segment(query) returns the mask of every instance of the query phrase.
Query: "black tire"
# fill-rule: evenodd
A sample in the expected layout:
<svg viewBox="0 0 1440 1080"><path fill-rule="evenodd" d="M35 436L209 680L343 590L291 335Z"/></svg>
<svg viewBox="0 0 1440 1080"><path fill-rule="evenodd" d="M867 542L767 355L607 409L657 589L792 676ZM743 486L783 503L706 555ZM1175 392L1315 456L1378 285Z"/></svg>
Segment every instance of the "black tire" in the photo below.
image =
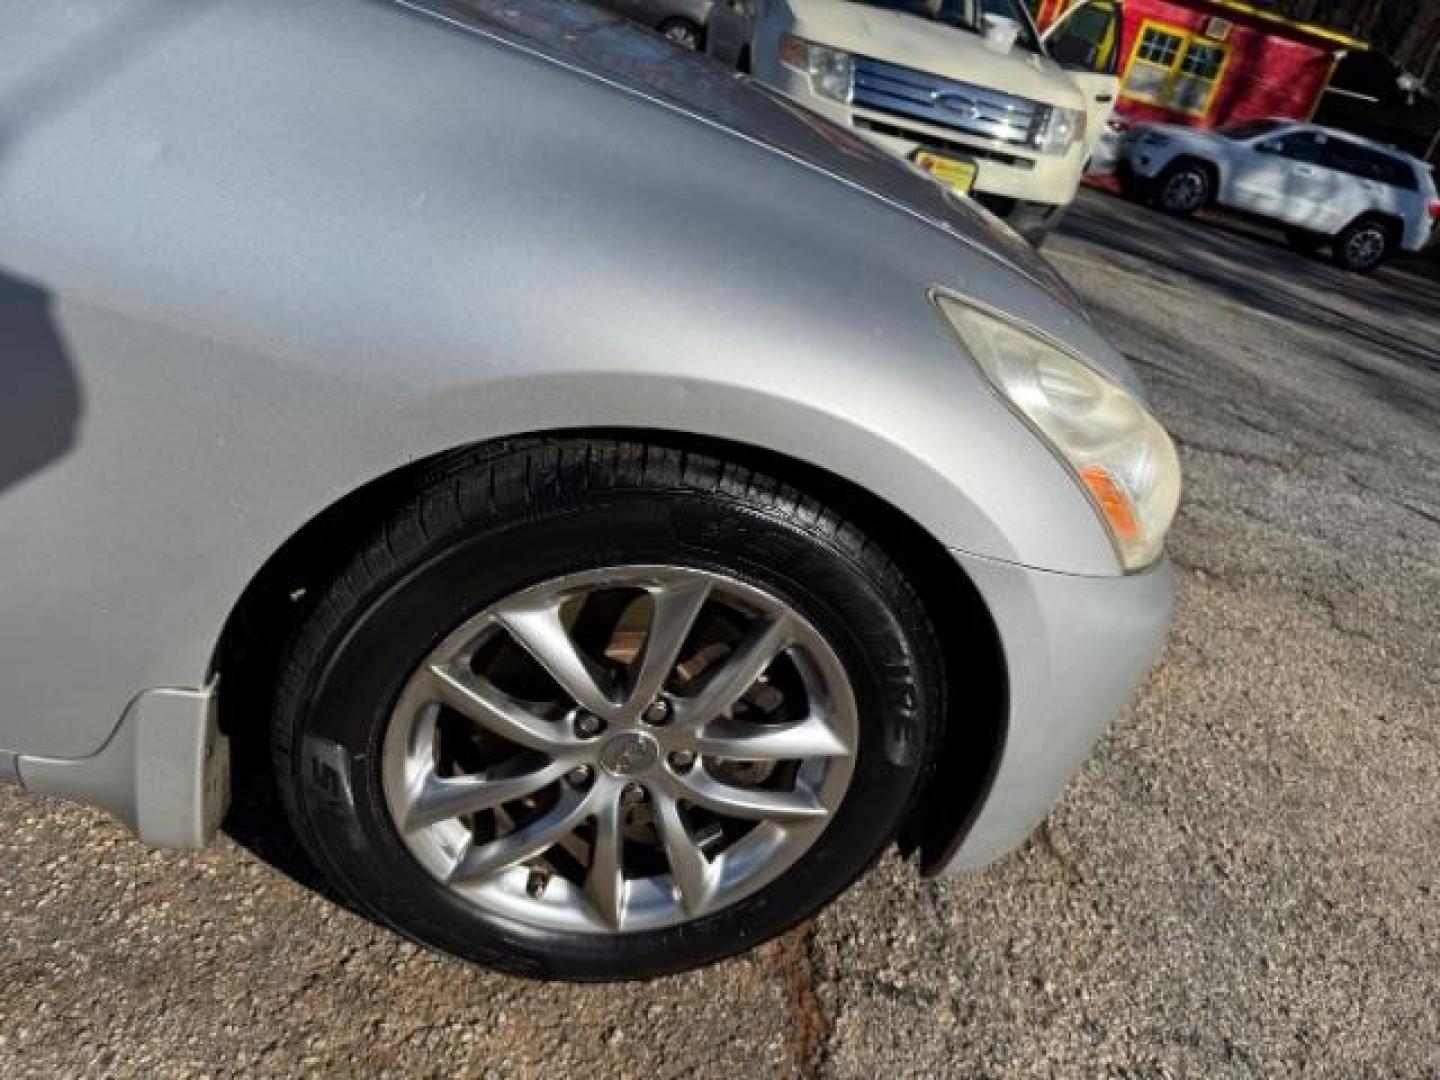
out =
<svg viewBox="0 0 1440 1080"><path fill-rule="evenodd" d="M1178 217L1187 217L1208 205L1214 196L1213 178L1209 169L1198 162L1191 160L1182 160L1166 167L1153 187L1153 197L1158 207L1167 214Z"/></svg>
<svg viewBox="0 0 1440 1080"><path fill-rule="evenodd" d="M409 938L488 967L523 976L591 981L639 978L686 970L753 947L814 914L862 874L893 839L922 788L939 738L945 691L936 635L911 584L883 550L831 507L752 467L673 447L576 439L515 442L466 456L432 473L325 591L288 651L272 726L272 757L287 814L321 872L359 909ZM503 918L463 899L427 873L404 847L385 806L379 751L394 698L408 673L440 638L492 601L540 580L589 568L662 561L726 574L782 597L819 631L844 666L858 706L859 736L850 785L826 828L797 862L757 892L698 919L663 929L620 934L561 933Z"/></svg>
<svg viewBox="0 0 1440 1080"><path fill-rule="evenodd" d="M1395 240L1393 229L1383 220L1373 217L1362 217L1345 228L1332 242L1332 256L1337 265L1348 271L1359 274L1367 274L1376 270L1384 261L1392 249Z"/></svg>
<svg viewBox="0 0 1440 1080"><path fill-rule="evenodd" d="M1309 231L1291 229L1286 232L1286 240L1289 247L1296 252L1307 255L1314 255L1326 242L1325 237Z"/></svg>
<svg viewBox="0 0 1440 1080"><path fill-rule="evenodd" d="M681 18L675 18L664 21L658 28L659 33L673 44L691 51L703 51L705 46L704 30L692 21Z"/></svg>
<svg viewBox="0 0 1440 1080"><path fill-rule="evenodd" d="M1122 161L1116 171L1117 184L1122 197L1133 201L1145 203L1151 200L1151 184L1144 178L1135 173L1127 162Z"/></svg>

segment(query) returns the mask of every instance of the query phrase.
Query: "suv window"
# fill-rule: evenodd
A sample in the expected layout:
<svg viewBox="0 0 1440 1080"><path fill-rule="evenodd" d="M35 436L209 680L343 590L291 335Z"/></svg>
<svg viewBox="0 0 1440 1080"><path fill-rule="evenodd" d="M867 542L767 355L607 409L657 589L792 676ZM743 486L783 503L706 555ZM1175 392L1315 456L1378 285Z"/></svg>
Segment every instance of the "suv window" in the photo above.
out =
<svg viewBox="0 0 1440 1080"><path fill-rule="evenodd" d="M1307 163L1320 164L1327 139L1317 133L1309 131L1297 131L1260 143L1256 148L1265 152L1278 154L1287 158Z"/></svg>
<svg viewBox="0 0 1440 1080"><path fill-rule="evenodd" d="M1082 7L1073 9L1069 17L1052 28L1046 41L1047 51L1058 64L1069 69L1114 75L1118 71L1121 13L1116 0L1092 0Z"/></svg>
<svg viewBox="0 0 1440 1080"><path fill-rule="evenodd" d="M1418 183L1414 170L1408 163L1391 155L1341 139L1331 139L1325 149L1325 165L1330 168L1366 179L1409 190L1418 190Z"/></svg>
<svg viewBox="0 0 1440 1080"><path fill-rule="evenodd" d="M1229 139L1238 141L1252 138L1263 135L1286 125L1287 121L1276 119L1266 118L1238 122L1218 129L1219 134Z"/></svg>

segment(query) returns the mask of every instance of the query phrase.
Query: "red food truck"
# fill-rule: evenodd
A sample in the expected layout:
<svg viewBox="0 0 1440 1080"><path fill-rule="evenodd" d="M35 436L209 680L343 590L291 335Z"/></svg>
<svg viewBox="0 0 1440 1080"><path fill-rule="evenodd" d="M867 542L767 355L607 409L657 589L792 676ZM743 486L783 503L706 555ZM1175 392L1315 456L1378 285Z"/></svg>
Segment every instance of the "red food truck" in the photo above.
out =
<svg viewBox="0 0 1440 1080"><path fill-rule="evenodd" d="M1347 52L1366 49L1366 43L1330 28L1291 19L1238 0L1122 0L1029 0L1035 20L1043 30L1068 13L1066 39L1088 39L1102 55L1110 54L1122 81L1116 106L1117 122L1159 121L1209 127L1260 117L1311 118L1338 63Z"/></svg>

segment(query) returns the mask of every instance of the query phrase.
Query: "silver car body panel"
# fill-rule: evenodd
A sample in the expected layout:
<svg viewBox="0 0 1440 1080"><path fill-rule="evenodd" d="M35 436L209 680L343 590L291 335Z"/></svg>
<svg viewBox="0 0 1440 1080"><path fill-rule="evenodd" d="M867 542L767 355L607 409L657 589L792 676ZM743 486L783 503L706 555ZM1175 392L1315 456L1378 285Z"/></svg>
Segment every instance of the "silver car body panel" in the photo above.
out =
<svg viewBox="0 0 1440 1080"><path fill-rule="evenodd" d="M1019 846L1048 812L1058 794L1135 691L1166 639L1173 591L1173 572L1168 561L1140 574L1110 580L1052 573L976 556L953 553L992 613L1008 669L1008 728L1005 746L987 796L969 826L955 838L950 858L940 860L943 874L978 869Z"/></svg>
<svg viewBox="0 0 1440 1080"><path fill-rule="evenodd" d="M196 691L166 689L143 692L129 705L107 743L94 754L80 760L25 756L20 760L19 781L29 791L81 800L109 811L151 845L181 849L201 848L213 838L229 802L229 740L218 731L215 687Z"/></svg>
<svg viewBox="0 0 1440 1080"><path fill-rule="evenodd" d="M378 0L21 1L0 13L0 312L14 343L4 361L12 406L0 406L0 740L28 787L81 797L118 812L152 842L196 842L215 799L206 768L216 645L231 608L264 562L322 509L395 468L453 448L507 435L586 428L675 431L725 438L808 461L879 495L954 550L1125 588L1112 547L1091 506L1059 463L999 401L929 306L928 289L949 288L1036 326L1133 386L1133 376L1042 261L1000 225L853 137L695 57L576 4L446 5L446 15ZM134 708L158 687L169 718L188 707L191 728L166 759L189 787L164 795L186 820L168 831L129 795L149 782L139 755L167 727Z"/></svg>

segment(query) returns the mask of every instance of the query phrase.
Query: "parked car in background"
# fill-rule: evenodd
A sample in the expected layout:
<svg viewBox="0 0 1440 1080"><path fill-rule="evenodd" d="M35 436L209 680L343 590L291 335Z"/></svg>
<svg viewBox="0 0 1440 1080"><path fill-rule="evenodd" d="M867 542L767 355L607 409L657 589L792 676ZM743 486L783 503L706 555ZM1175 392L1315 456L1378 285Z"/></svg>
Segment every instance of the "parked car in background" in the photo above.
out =
<svg viewBox="0 0 1440 1080"><path fill-rule="evenodd" d="M818 911L900 837L928 875L981 867L1023 843L1151 663L1167 632L1172 583L1163 545L1180 497L1177 455L1131 370L1046 262L1007 228L862 139L638 28L569 0L212 0L203 6L142 0L11 0L0 11L0 375L0 781L105 807L155 845L202 846L227 808L227 746L267 765L279 801L322 874L362 912L432 946L523 976L634 978L684 969L749 948Z"/></svg>
<svg viewBox="0 0 1440 1080"><path fill-rule="evenodd" d="M1139 124L1127 131L1121 145L1121 180L1134 194L1153 200L1168 213L1185 216L1211 205L1248 214L1283 227L1295 248L1310 252L1328 244L1338 265L1361 274L1373 271L1394 251L1414 252L1427 245L1440 213L1440 200L1430 166L1409 154L1340 131L1284 119L1259 119L1212 131L1162 124Z"/></svg>
<svg viewBox="0 0 1440 1080"><path fill-rule="evenodd" d="M588 0L596 6L615 12L656 31L676 45L693 51L705 48L706 30L711 10L717 0Z"/></svg>
<svg viewBox="0 0 1440 1080"><path fill-rule="evenodd" d="M1086 162L1112 111L1118 87L1120 4L1077 3L1041 37L1025 5L1017 0L718 0L711 17L710 51L798 101L928 171L952 187L975 198L1033 242L1040 243L1075 196Z"/></svg>

